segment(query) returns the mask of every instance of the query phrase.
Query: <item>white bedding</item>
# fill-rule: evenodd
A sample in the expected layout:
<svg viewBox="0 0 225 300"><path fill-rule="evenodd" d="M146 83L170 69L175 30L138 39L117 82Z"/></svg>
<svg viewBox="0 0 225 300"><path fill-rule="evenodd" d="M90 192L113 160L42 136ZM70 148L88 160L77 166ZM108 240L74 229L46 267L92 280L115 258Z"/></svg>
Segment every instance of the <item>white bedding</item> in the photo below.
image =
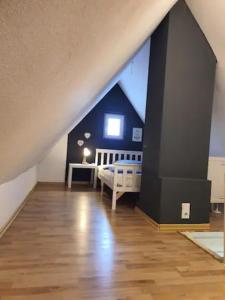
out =
<svg viewBox="0 0 225 300"><path fill-rule="evenodd" d="M97 172L95 172L95 181L99 178L101 182L101 197L103 197L104 189L104 185L107 185L112 191L112 210L116 210L116 202L124 193L129 192L140 192L141 178L142 156L142 152L140 151L115 150L109 149L96 149L95 163L98 167Z"/></svg>
<svg viewBox="0 0 225 300"><path fill-rule="evenodd" d="M140 188L141 180L141 172L139 172L135 174L129 173L131 174L123 174L122 169L120 174L119 172L117 175L117 186L134 187ZM111 183L112 187L114 184L114 166L112 165L101 165L103 166L98 166L98 172L99 178L103 178L107 181Z"/></svg>

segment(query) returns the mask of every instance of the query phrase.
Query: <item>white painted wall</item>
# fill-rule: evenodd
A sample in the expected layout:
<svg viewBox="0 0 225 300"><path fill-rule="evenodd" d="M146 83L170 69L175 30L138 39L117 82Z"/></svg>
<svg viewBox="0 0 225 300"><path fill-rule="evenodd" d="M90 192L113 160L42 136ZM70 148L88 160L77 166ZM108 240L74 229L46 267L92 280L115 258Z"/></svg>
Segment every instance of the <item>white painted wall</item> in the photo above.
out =
<svg viewBox="0 0 225 300"><path fill-rule="evenodd" d="M37 171L36 166L35 166L20 175L14 179L8 182L1 185L0 186L0 231L5 226L16 211L26 197L35 185L37 181Z"/></svg>
<svg viewBox="0 0 225 300"><path fill-rule="evenodd" d="M141 118L144 122L145 116L146 101L147 93L148 70L149 62L150 40L149 38L148 40L139 51L135 56L129 63L122 72L119 83L124 92Z"/></svg>
<svg viewBox="0 0 225 300"><path fill-rule="evenodd" d="M212 118L211 134L210 145L210 156L225 157L225 136L224 132L225 126L225 29L225 20L224 16L225 8L225 1L219 0L186 0L200 26L209 42L217 58L217 67L215 85L214 100Z"/></svg>
<svg viewBox="0 0 225 300"><path fill-rule="evenodd" d="M50 151L43 160L39 163L37 167L38 173L38 181L41 182L64 182L65 178L66 159L67 151L67 145L68 135L64 135Z"/></svg>

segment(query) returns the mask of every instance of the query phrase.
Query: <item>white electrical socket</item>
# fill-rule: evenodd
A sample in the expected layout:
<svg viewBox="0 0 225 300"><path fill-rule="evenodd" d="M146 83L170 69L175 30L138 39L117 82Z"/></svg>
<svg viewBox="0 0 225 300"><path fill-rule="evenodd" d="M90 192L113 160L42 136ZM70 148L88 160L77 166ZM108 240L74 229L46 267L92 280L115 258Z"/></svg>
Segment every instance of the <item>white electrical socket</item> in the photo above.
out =
<svg viewBox="0 0 225 300"><path fill-rule="evenodd" d="M182 203L181 212L181 218L184 219L189 219L190 217L190 203Z"/></svg>

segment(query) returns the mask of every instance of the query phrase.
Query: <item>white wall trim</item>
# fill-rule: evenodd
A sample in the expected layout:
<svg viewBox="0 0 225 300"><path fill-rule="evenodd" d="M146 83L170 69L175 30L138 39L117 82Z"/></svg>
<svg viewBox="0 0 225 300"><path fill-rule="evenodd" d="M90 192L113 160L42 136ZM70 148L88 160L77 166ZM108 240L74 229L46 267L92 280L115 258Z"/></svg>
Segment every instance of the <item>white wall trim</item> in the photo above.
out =
<svg viewBox="0 0 225 300"><path fill-rule="evenodd" d="M37 170L35 166L21 174L17 177L10 181L1 185L0 186L0 233L5 228L21 205L29 193L37 183Z"/></svg>

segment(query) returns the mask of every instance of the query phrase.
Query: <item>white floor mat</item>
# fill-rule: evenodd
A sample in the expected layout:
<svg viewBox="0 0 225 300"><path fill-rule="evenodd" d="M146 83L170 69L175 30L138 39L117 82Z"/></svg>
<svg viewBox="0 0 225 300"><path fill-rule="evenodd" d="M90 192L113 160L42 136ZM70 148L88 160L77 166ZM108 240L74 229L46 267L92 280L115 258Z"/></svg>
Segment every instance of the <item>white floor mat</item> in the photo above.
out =
<svg viewBox="0 0 225 300"><path fill-rule="evenodd" d="M215 257L221 260L224 258L224 233L222 232L183 232L181 233L200 247L211 254Z"/></svg>

